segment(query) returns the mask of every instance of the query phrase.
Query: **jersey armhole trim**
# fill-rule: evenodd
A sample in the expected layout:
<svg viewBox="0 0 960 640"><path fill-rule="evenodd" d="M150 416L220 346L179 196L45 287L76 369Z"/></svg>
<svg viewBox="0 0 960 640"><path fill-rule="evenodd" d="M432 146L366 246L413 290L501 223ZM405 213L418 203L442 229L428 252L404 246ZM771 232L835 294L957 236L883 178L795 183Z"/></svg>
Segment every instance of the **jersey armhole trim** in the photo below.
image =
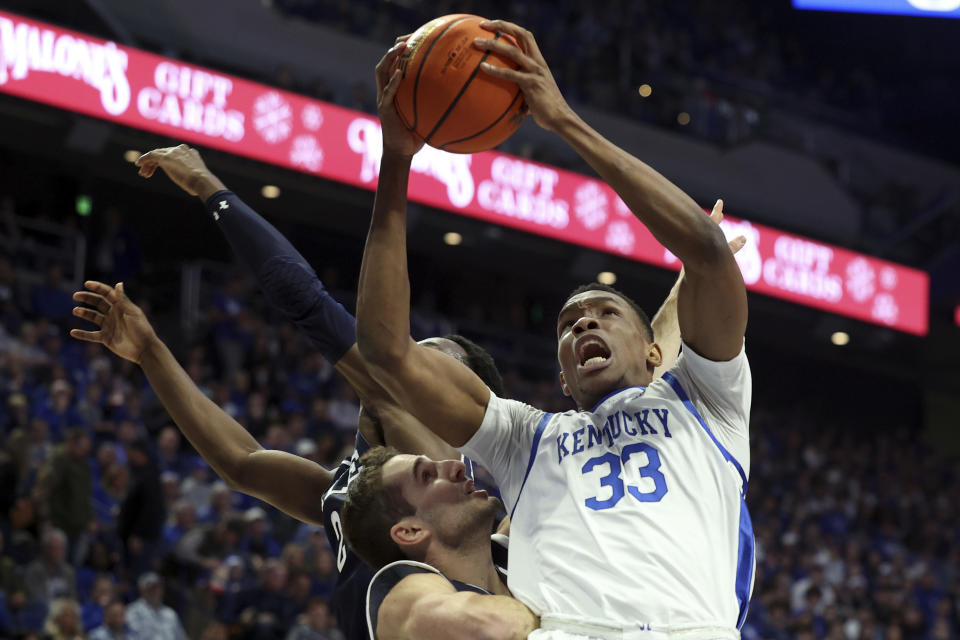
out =
<svg viewBox="0 0 960 640"><path fill-rule="evenodd" d="M381 575L387 570L400 565L406 565L422 569L427 572L434 573L445 578L439 570L427 564L409 560L399 560L386 565L376 572L371 579L367 589L366 604L366 616L369 636L370 640L377 640L376 631L373 625L371 614L371 595L374 584Z"/></svg>
<svg viewBox="0 0 960 640"><path fill-rule="evenodd" d="M742 480L742 495L746 495L748 484L747 478L740 463L733 456L717 439L701 416L678 380L669 370L662 375L662 379L667 382L690 413L693 415L727 461L734 465Z"/></svg>
<svg viewBox="0 0 960 640"><path fill-rule="evenodd" d="M523 489L528 478L535 460L542 434L547 424L554 415L553 413L545 413L539 422L535 432L527 467L525 473L524 478L521 484L512 510L510 516L512 520L522 494Z"/></svg>

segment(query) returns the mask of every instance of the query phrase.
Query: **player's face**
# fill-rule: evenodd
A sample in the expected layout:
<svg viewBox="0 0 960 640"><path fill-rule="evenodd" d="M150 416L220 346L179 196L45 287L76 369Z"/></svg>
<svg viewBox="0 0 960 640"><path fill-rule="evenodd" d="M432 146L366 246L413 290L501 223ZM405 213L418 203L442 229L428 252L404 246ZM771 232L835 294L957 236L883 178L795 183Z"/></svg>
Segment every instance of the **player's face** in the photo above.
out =
<svg viewBox="0 0 960 640"><path fill-rule="evenodd" d="M572 396L581 408L587 409L611 391L630 386L649 384L654 366L659 363L659 349L647 339L646 333L636 313L629 303L621 297L605 291L585 291L570 298L561 310L557 323L558 345L558 358L561 368L561 383L565 394Z"/></svg>
<svg viewBox="0 0 960 640"><path fill-rule="evenodd" d="M434 461L425 456L401 454L392 458L384 464L382 473L384 485L399 487L405 499L419 513L430 509L437 505L451 504L455 505L488 498L486 491L475 489L472 480L466 477L466 466L459 460Z"/></svg>
<svg viewBox="0 0 960 640"><path fill-rule="evenodd" d="M467 478L464 464L458 460L435 461L426 457L402 454L393 457L384 464L382 471L383 485L399 487L404 498L415 510L415 516L436 529L441 536L444 532L458 530L461 526L475 521L477 517L488 512L491 504L495 505L496 501L488 496L487 491L475 489L472 479Z"/></svg>

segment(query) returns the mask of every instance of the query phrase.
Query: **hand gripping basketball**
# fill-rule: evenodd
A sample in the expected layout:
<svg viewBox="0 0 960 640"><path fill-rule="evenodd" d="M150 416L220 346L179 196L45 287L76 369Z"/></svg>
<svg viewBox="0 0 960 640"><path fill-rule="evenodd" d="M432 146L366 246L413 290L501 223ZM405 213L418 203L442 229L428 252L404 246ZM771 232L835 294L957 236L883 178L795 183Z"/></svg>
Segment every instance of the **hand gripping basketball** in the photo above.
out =
<svg viewBox="0 0 960 640"><path fill-rule="evenodd" d="M482 50L495 52L519 66L516 70L483 63L480 69L489 75L516 83L522 91L530 114L541 128L554 131L561 121L574 113L563 97L549 68L531 32L515 24L501 20L492 20L479 24L482 28L495 34L501 32L514 38L519 45L519 49L499 40L491 38L477 38L473 45Z"/></svg>
<svg viewBox="0 0 960 640"><path fill-rule="evenodd" d="M476 38L490 35L480 25L487 21L483 17L467 14L451 14L436 18L423 25L410 35L398 64L402 75L395 97L396 110L405 126L435 148L456 153L474 153L494 148L515 132L520 125L526 112L522 91L515 83L481 72L481 63L514 69L517 64L493 51L482 51L472 45ZM493 37L516 49L518 45L511 36L499 32Z"/></svg>
<svg viewBox="0 0 960 640"><path fill-rule="evenodd" d="M377 102L382 131L384 152L411 157L424 146L424 141L415 133L410 130L402 122L393 103L402 75L397 65L398 59L405 49L408 35L397 37L395 44L382 58L376 66L376 80L378 93Z"/></svg>

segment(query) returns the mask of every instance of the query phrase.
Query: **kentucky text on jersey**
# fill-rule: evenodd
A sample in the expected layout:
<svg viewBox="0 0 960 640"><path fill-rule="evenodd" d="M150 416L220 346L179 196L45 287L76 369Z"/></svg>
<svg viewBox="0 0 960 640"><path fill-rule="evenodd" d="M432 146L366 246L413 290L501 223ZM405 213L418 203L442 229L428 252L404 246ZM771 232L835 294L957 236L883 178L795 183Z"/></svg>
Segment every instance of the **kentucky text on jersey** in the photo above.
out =
<svg viewBox="0 0 960 640"><path fill-rule="evenodd" d="M750 470L749 429L751 378L745 351L726 362L709 361L686 346L672 369L646 386L615 390L590 410L551 414L522 403L491 396L481 427L460 450L491 471L512 516L509 586L513 594L549 624L613 626L625 633L683 633L691 639L737 638L746 615L753 584L755 563L752 525L745 501Z"/></svg>
<svg viewBox="0 0 960 640"><path fill-rule="evenodd" d="M658 435L668 438L672 437L669 430L669 408L653 408L643 409L633 414L621 411L609 415L601 427L591 424L571 432L563 432L556 437L558 463L562 463L565 457L583 452L605 443L608 448L623 435L634 438L641 436Z"/></svg>

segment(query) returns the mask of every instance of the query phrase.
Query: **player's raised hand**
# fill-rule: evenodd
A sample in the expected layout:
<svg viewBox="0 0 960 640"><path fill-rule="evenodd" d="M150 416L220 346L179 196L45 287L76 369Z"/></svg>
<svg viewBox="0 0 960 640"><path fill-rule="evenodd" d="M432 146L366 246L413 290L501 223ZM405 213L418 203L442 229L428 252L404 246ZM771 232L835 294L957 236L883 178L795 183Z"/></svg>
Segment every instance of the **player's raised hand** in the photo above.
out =
<svg viewBox="0 0 960 640"><path fill-rule="evenodd" d="M142 310L125 296L122 283L118 283L115 287L96 281L87 281L83 284L87 290L74 292L73 300L88 306L76 307L72 310L74 315L97 325L100 330L90 331L72 329L69 335L80 340L101 343L118 356L139 364L144 350L158 338Z"/></svg>
<svg viewBox="0 0 960 640"><path fill-rule="evenodd" d="M513 23L501 20L494 20L481 23L480 27L494 33L501 32L511 36L516 40L520 48L515 47L501 39L487 38L476 38L474 45L481 50L494 52L518 64L518 69L501 68L484 62L481 66L482 70L492 76L515 82L523 92L526 104L537 124L548 130L554 130L564 118L573 113L564 99L548 66L532 34L527 30Z"/></svg>
<svg viewBox="0 0 960 640"><path fill-rule="evenodd" d="M400 119L394 104L396 94L402 75L397 62L407 46L406 42L409 36L399 36L394 45L381 59L376 66L377 104L382 131L384 152L407 156L412 156L424 146L424 140L406 127Z"/></svg>
<svg viewBox="0 0 960 640"><path fill-rule="evenodd" d="M710 219L715 223L719 225L724 218L723 209L724 204L722 199L718 199L715 204L710 214ZM746 244L746 237L741 235L734 238L727 243L732 253L735 254L741 250Z"/></svg>
<svg viewBox="0 0 960 640"><path fill-rule="evenodd" d="M139 176L150 178L159 166L175 184L191 195L201 197L204 201L215 192L226 188L220 180L209 171L197 150L182 144L175 147L159 148L142 155L135 163L139 170Z"/></svg>

